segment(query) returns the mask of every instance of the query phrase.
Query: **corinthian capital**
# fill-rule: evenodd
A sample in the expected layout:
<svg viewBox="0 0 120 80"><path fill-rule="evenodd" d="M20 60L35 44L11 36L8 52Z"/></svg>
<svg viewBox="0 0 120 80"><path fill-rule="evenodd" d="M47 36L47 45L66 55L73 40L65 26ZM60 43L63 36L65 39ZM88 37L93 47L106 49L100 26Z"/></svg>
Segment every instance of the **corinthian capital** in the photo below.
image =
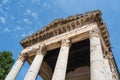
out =
<svg viewBox="0 0 120 80"><path fill-rule="evenodd" d="M45 44L42 44L41 47L40 45L38 49L36 49L36 53L38 54L42 54L45 55L46 53L46 51Z"/></svg>
<svg viewBox="0 0 120 80"><path fill-rule="evenodd" d="M70 47L71 46L71 42L70 39L66 38L68 39L63 39L62 42L61 46L62 44L62 46L66 46Z"/></svg>
<svg viewBox="0 0 120 80"><path fill-rule="evenodd" d="M98 28L92 28L94 29L90 30L88 35L90 36L88 37L100 37L100 33Z"/></svg>
<svg viewBox="0 0 120 80"><path fill-rule="evenodd" d="M18 60L19 59L24 62L26 59L26 54L21 54L18 56Z"/></svg>

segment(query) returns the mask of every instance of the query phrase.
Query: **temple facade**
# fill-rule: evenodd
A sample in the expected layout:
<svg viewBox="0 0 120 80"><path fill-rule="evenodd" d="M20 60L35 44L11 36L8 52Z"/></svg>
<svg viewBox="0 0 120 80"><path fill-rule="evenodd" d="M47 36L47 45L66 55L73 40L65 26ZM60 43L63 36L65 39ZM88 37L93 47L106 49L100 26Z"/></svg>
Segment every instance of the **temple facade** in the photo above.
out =
<svg viewBox="0 0 120 80"><path fill-rule="evenodd" d="M28 36L19 43L23 46L23 49L18 57L18 59L7 76L5 80L15 80L21 68L25 61L26 61L30 64L30 68L29 68L24 80L36 80L36 78L39 74L43 79L44 80L120 80L117 67L113 56L109 39L109 34L106 26L101 17L101 11L97 10L95 11L87 12L84 14L78 14L74 16L70 16L64 19L64 18L57 19L52 22L46 26L41 30L29 36Z"/></svg>

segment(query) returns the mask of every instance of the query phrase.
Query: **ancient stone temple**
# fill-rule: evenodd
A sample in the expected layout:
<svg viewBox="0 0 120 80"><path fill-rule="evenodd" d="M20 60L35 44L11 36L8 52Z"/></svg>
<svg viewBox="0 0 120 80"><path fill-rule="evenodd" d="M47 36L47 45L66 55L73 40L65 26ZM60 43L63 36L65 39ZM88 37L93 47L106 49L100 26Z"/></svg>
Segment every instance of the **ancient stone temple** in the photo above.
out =
<svg viewBox="0 0 120 80"><path fill-rule="evenodd" d="M112 53L109 38L109 34L105 24L102 20L101 15L101 11L97 10L95 11L88 12L84 14L80 14L73 16L68 17L64 19L65 18L57 19L55 20L41 30L27 37L20 42L24 49L21 52L18 58L18 59L9 73L5 80L15 80L16 77L25 61L26 61L30 64L30 68L29 68L24 80L35 80L38 74L39 75L44 79L42 80L119 80L118 70Z"/></svg>

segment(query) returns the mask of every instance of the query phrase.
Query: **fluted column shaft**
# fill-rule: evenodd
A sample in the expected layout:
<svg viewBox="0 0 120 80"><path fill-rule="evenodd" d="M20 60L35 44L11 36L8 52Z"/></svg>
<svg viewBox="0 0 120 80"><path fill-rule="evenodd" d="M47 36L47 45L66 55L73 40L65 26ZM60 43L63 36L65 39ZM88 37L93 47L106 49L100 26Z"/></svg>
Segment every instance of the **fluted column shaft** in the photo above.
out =
<svg viewBox="0 0 120 80"><path fill-rule="evenodd" d="M56 64L55 69L53 75L52 80L65 80L66 71L68 59L69 52L70 46L70 41L67 39L66 39L62 41L61 49L60 50Z"/></svg>
<svg viewBox="0 0 120 80"><path fill-rule="evenodd" d="M103 58L103 54L101 46L101 43L99 35L99 31L95 29L96 30L91 31L90 34L90 71L91 79L89 80L106 80L105 75L104 63Z"/></svg>
<svg viewBox="0 0 120 80"><path fill-rule="evenodd" d="M18 59L15 63L14 65L5 79L6 80L15 80L15 79L17 76L24 62L25 59L21 54L18 58Z"/></svg>
<svg viewBox="0 0 120 80"><path fill-rule="evenodd" d="M42 50L44 49L39 48L41 49L38 49L37 53L28 71L24 79L25 80L35 80L37 76L41 65L44 57L44 52Z"/></svg>

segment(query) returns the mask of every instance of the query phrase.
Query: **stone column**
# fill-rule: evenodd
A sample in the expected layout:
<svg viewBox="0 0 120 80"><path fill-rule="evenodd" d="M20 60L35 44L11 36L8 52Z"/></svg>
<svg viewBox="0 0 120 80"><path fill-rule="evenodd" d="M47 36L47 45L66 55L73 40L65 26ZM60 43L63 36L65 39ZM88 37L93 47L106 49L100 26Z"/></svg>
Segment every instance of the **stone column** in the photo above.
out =
<svg viewBox="0 0 120 80"><path fill-rule="evenodd" d="M25 80L35 80L37 76L42 62L45 54L46 52L44 47L43 46L41 47L37 50L37 53L28 71L24 79Z"/></svg>
<svg viewBox="0 0 120 80"><path fill-rule="evenodd" d="M103 52L102 51L100 38L99 31L98 29L95 29L91 30L89 34L90 38L90 75L91 79L89 80L106 80L105 75L104 65L103 56Z"/></svg>
<svg viewBox="0 0 120 80"><path fill-rule="evenodd" d="M5 79L6 80L15 80L15 79L17 76L25 60L25 56L21 55L18 57L18 59L14 65Z"/></svg>
<svg viewBox="0 0 120 80"><path fill-rule="evenodd" d="M113 80L112 77L112 71L111 73L109 62L107 58L105 60L104 58L105 68L105 74L107 79L105 80Z"/></svg>
<svg viewBox="0 0 120 80"><path fill-rule="evenodd" d="M53 75L52 80L65 80L66 71L68 59L69 52L70 46L70 40L69 39L66 39L62 40L61 48L58 56L58 57L55 68Z"/></svg>

